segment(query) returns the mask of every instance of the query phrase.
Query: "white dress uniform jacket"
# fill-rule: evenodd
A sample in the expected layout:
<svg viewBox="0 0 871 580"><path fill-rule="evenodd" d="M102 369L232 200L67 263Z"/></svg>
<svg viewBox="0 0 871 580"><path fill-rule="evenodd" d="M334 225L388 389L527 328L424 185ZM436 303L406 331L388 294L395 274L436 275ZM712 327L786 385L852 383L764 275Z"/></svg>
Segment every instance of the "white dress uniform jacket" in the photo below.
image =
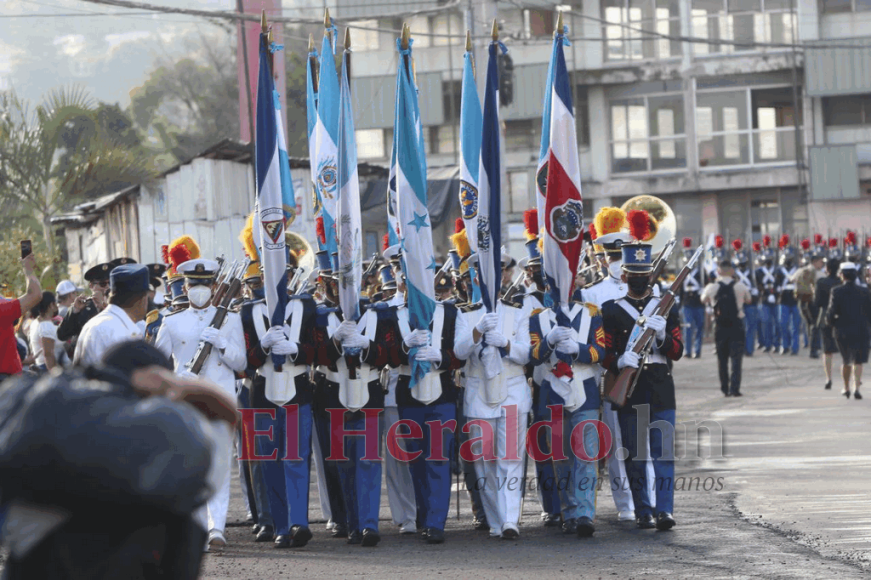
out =
<svg viewBox="0 0 871 580"><path fill-rule="evenodd" d="M118 306L110 304L106 309L87 322L84 326L78 340L74 355L74 365L93 366L100 362L104 353L111 347L122 342L143 338L143 333L137 324L133 322L124 310Z"/></svg>

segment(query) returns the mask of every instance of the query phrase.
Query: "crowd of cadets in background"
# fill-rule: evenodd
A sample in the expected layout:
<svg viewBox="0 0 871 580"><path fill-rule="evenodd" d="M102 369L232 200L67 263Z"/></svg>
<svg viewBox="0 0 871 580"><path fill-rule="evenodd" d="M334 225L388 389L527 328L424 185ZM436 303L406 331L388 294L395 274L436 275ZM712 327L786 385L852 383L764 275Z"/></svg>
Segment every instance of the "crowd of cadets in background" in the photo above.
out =
<svg viewBox="0 0 871 580"><path fill-rule="evenodd" d="M657 429L650 431L650 459L636 453L635 404L650 404L651 419L674 423L675 395L669 367L683 355L700 358L710 310L702 301L703 288L716 278L716 265L731 260L736 278L749 289L753 299L743 306L747 357L760 347L764 352L797 355L803 339L813 358L827 355L827 388L831 387L831 353L838 350L825 321L831 287L822 264L855 263L863 286L871 247L871 237L862 245L852 232L842 239L817 237L794 244L785 234L774 247L769 235L749 246L735 239L730 250L719 235L677 293L680 305L666 319L647 321L657 331L657 346L642 365L641 379L626 408L615 408L600 395L602 372L640 364L622 351L636 319L669 283L662 279L651 291L638 279L650 273L650 263L625 264L626 250L646 247L644 235L630 231L631 220L618 208L603 208L586 235L594 251L577 279L576 302L555 313L546 294L535 210L526 213L527 255L518 262L503 253L503 295L494 313L486 314L476 296L475 258L459 219L449 255L434 279L439 302L430 331L409 331L398 245L365 263L361 321L343 321L337 303L336 257L317 252L317 266L302 279L293 276L302 256L289 251L289 279L299 280L291 290L286 326L269 328L251 218L239 238L253 263L243 275L244 287L220 329L212 328L215 279L221 264L201 257L196 241L186 235L164 247L164 263L147 265L150 287L147 317L134 323L139 333L173 360L177 373L190 374L189 362L206 341L216 349L200 372L237 397L239 409L272 409L277 415L257 414L245 426L260 433L272 429L272 437L236 437L235 457L276 456L274 461L236 461L255 540L283 548L304 546L312 537L308 519L311 462L316 470L320 502L330 535L364 546L377 545L382 464L393 521L403 534L418 534L429 544L443 543L453 475L461 476L472 505L475 528L505 539L518 538L521 507L527 488L536 492L543 524L583 538L594 534L596 488L610 489L620 520L634 521L638 527L669 530L673 525L673 462L660 460L663 448L674 443ZM106 308L112 271L134 260L121 258L91 268L83 275L91 294L65 280L24 316L16 332L24 367L38 373L73 364L77 339L91 319ZM568 452L563 460L541 458L524 463L525 428L517 440L506 440L506 423L553 420L552 405L560 405L567 437L576 425L601 418L612 432L613 446L607 457L608 485L598 485L598 464ZM403 440L405 452L424 451L422 458L406 463L385 452L383 462L367 460L362 437L345 437L343 461L329 460L334 429L364 430L368 409L382 409L381 433L401 419L419 424L423 437ZM199 520L210 533L206 551L222 549L229 498L230 460ZM459 460L457 448L484 435L487 425L493 433L496 461ZM431 362L439 376L435 389L410 388L410 355ZM430 432L429 421L474 422L470 430ZM584 430L584 444L590 458L599 452L595 427ZM348 376L369 378L349 403ZM432 436L440 437L446 458L423 459L435 445ZM511 478L535 478L536 486L499 486ZM535 432L540 448L553 451L547 429ZM556 372L568 360L576 387ZM275 356L284 360L283 384L272 369ZM488 345L498 346L497 365L485 354ZM684 237L684 263L692 253L693 240ZM630 457L622 462L612 450L626 446ZM336 422L329 409L348 411ZM75 361L88 360L88 353L75 353ZM479 441L470 449L487 454ZM284 442L297 441L295 453Z"/></svg>

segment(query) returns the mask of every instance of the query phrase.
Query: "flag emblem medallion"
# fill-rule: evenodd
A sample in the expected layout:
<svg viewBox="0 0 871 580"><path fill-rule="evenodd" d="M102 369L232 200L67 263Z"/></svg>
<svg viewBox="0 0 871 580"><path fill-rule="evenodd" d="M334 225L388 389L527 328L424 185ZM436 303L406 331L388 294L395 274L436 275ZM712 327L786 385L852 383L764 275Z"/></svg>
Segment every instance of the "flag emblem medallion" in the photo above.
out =
<svg viewBox="0 0 871 580"><path fill-rule="evenodd" d="M583 228L583 208L582 203L578 200L570 199L562 204L553 208L551 212L551 222L553 225L553 236L560 242L570 242L576 240L581 235Z"/></svg>
<svg viewBox="0 0 871 580"><path fill-rule="evenodd" d="M460 196L462 216L465 220L474 219L478 214L478 193L477 188L467 181L461 179L460 184Z"/></svg>

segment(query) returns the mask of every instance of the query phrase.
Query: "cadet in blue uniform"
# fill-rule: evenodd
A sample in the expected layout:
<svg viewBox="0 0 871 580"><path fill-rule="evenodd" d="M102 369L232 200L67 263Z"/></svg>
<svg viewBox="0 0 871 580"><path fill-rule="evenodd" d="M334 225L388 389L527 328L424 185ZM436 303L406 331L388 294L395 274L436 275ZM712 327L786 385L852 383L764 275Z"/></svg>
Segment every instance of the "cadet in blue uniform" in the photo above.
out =
<svg viewBox="0 0 871 580"><path fill-rule="evenodd" d="M687 358L700 358L705 325L705 308L701 301L701 292L705 285L704 275L698 263L686 278L683 285L679 290L681 312L686 328ZM694 252L691 238L687 237L683 239L683 263L687 262Z"/></svg>
<svg viewBox="0 0 871 580"><path fill-rule="evenodd" d="M800 330L801 320L797 298L795 293L796 285L791 281L797 269L795 263L796 253L794 248L789 245L789 236L785 234L780 239L781 254L780 259L780 266L776 273L776 286L779 296L780 329L782 340L780 354L785 354L797 355L799 350L801 329Z"/></svg>
<svg viewBox="0 0 871 580"><path fill-rule="evenodd" d="M745 329L745 356L751 357L755 350L755 341L758 325L758 312L759 292L753 279L753 271L749 268L750 260L750 255L739 238L732 242L734 252L732 258L736 279L746 286L750 290L751 302L743 305Z"/></svg>

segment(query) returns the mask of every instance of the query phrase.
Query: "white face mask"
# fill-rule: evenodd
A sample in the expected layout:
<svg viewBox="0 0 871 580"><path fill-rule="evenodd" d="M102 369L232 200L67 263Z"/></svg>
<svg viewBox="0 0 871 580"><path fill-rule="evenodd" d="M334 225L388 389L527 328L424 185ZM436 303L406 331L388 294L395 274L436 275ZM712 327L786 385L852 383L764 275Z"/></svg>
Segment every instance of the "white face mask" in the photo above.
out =
<svg viewBox="0 0 871 580"><path fill-rule="evenodd" d="M199 286L194 286L188 289L187 295L191 304L197 308L202 308L208 303L211 297L211 290L208 286L198 285Z"/></svg>
<svg viewBox="0 0 871 580"><path fill-rule="evenodd" d="M622 275L622 260L620 260L609 263L608 267L609 273L612 277L619 280Z"/></svg>

